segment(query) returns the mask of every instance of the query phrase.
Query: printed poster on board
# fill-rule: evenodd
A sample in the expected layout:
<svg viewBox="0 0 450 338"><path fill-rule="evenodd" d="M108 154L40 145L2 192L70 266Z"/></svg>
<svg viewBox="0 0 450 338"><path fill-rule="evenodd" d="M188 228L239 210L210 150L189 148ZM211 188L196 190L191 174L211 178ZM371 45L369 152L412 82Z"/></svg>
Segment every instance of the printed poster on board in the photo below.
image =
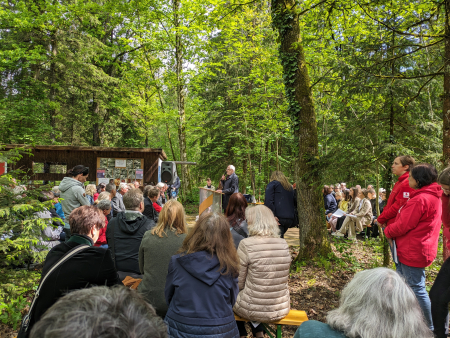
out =
<svg viewBox="0 0 450 338"><path fill-rule="evenodd" d="M105 178L105 169L98 169L97 172L97 178Z"/></svg>
<svg viewBox="0 0 450 338"><path fill-rule="evenodd" d="M126 158L125 160L115 159L115 167L118 168L126 168Z"/></svg>
<svg viewBox="0 0 450 338"><path fill-rule="evenodd" d="M136 169L136 177L134 178L139 179L143 179L143 169Z"/></svg>

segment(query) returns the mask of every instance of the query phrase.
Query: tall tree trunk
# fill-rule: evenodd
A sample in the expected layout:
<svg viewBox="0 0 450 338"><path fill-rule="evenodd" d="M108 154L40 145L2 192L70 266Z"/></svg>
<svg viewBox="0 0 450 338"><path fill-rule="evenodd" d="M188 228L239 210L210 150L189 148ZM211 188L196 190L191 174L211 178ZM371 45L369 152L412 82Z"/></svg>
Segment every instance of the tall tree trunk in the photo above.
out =
<svg viewBox="0 0 450 338"><path fill-rule="evenodd" d="M50 65L50 90L49 97L50 101L53 105L53 108L50 109L49 117L50 119L50 138L52 143L55 143L56 139L55 135L56 123L56 106L54 102L56 94L56 88L54 84L56 83L56 58L58 50L57 47L57 32L53 32L51 36L50 46L52 58Z"/></svg>
<svg viewBox="0 0 450 338"><path fill-rule="evenodd" d="M296 0L273 0L271 9L274 28L278 31L280 38L279 56L283 69L283 76L285 87L285 93L289 106L288 111L292 119L294 132L299 144L299 153L295 164L298 199L300 247L296 261L303 258L311 258L319 254L326 254L332 251L327 237L327 232L324 222L323 200L320 191L320 181L319 168L315 161L318 156L318 146L317 123L308 71L306 64L300 33L299 17L295 12Z"/></svg>
<svg viewBox="0 0 450 338"><path fill-rule="evenodd" d="M187 161L186 138L186 125L185 106L184 101L185 97L184 84L182 73L183 59L183 48L180 29L180 20L179 16L180 0L173 0L172 5L173 5L174 25L176 30L175 37L175 55L176 59L177 97L177 103L179 116L178 127L178 134L180 150L180 161ZM181 165L181 174L182 191L186 194L190 186L189 169L188 165Z"/></svg>
<svg viewBox="0 0 450 338"><path fill-rule="evenodd" d="M93 93L92 112L93 125L92 138L92 145L95 146L100 146L100 138L99 117L99 103L97 99L96 98L95 93Z"/></svg>
<svg viewBox="0 0 450 338"><path fill-rule="evenodd" d="M443 107L443 155L444 165L447 166L450 164L450 0L445 0L445 41L444 64L444 84ZM445 259L449 255L448 251L446 249L446 239L444 235L443 255Z"/></svg>

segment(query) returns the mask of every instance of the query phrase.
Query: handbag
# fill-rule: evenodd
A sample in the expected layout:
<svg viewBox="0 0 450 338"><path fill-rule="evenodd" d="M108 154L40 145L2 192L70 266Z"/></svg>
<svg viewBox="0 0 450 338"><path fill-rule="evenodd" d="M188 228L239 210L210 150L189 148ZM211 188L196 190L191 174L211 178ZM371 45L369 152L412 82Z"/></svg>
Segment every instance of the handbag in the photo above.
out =
<svg viewBox="0 0 450 338"><path fill-rule="evenodd" d="M77 246L69 251L54 264L48 272L42 279L37 289L28 313L22 320L21 327L19 332L17 338L27 338L30 332L28 331L30 319L31 318L35 303L39 296L41 290L46 280L52 273L54 271L61 265L66 261L78 253L91 246L82 244Z"/></svg>

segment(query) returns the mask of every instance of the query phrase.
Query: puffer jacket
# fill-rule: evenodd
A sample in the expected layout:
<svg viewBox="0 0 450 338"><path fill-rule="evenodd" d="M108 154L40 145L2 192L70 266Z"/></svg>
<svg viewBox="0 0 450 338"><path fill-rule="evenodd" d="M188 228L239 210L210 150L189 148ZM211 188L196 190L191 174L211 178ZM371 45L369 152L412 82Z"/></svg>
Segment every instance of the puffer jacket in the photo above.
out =
<svg viewBox="0 0 450 338"><path fill-rule="evenodd" d="M400 262L408 266L422 268L429 266L436 257L437 253L439 236L441 226L442 206L440 200L442 193L441 187L437 183L433 183L414 191L410 194L410 198L405 205L401 207L394 222L390 224L385 228L384 233L387 238L392 238L396 240L397 252L398 258Z"/></svg>
<svg viewBox="0 0 450 338"><path fill-rule="evenodd" d="M233 309L238 316L257 322L269 322L276 321L286 316L290 310L290 300L288 284L289 270L291 259L288 245L284 239L280 238L273 238L254 236L242 240L239 245L238 254L240 259L239 288L240 291Z"/></svg>

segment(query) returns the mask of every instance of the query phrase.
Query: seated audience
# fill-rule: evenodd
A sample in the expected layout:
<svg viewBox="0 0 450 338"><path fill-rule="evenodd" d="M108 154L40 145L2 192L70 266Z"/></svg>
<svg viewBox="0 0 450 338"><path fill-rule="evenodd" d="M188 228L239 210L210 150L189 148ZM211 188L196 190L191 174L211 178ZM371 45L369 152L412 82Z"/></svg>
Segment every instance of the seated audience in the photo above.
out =
<svg viewBox="0 0 450 338"><path fill-rule="evenodd" d="M121 283L119 279L110 253L105 249L92 246L98 239L100 230L104 225L104 216L98 209L92 206L82 206L77 208L69 215L70 229L72 235L67 241L56 246L49 252L45 260L42 271L42 276L46 275L55 263L70 251L81 244L89 246L70 258L49 275L41 289L39 297L35 299L35 305L30 317L29 333L32 327L53 304L66 293L75 290L97 285L103 285L110 286Z"/></svg>
<svg viewBox="0 0 450 338"><path fill-rule="evenodd" d="M103 199L98 202L96 206L102 212L105 217L105 225L100 231L98 240L95 242L94 246L99 247L106 248L107 250L108 246L106 238L106 232L108 224L108 220L107 216L110 215L111 207L110 201L109 198L107 199Z"/></svg>
<svg viewBox="0 0 450 338"><path fill-rule="evenodd" d="M337 208L337 204L335 198L332 193L333 191L331 187L325 185L324 190L324 201L325 215L327 215L327 220L329 220L333 212L334 213L335 212Z"/></svg>
<svg viewBox="0 0 450 338"><path fill-rule="evenodd" d="M390 269L382 267L358 272L342 292L339 307L328 313L326 323L310 320L302 323L296 332L294 338L354 338L358 337L365 338L432 338L433 334L427 327L415 295L400 276Z"/></svg>
<svg viewBox="0 0 450 338"><path fill-rule="evenodd" d="M192 230L187 235L177 255L172 256L169 266L166 282L165 296L168 309L165 319L170 337L238 338L239 334L232 309L238 292L237 280L239 265L238 256L234 247L229 225L225 217L214 213L203 213Z"/></svg>
<svg viewBox="0 0 450 338"><path fill-rule="evenodd" d="M106 185L105 183L101 183L97 186L97 190L96 192L93 196L94 198L94 202L96 201L100 193L105 192Z"/></svg>
<svg viewBox="0 0 450 338"><path fill-rule="evenodd" d="M103 200L108 200L110 204L110 211L108 215L106 215L107 220L108 222L111 220L112 216L112 210L111 195L109 192L105 191L101 193L100 193L97 199L94 203L94 205L98 205L99 202Z"/></svg>
<svg viewBox="0 0 450 338"><path fill-rule="evenodd" d="M91 206L92 205L94 204L94 195L96 192L97 191L95 185L93 184L88 184L86 187L86 196Z"/></svg>
<svg viewBox="0 0 450 338"><path fill-rule="evenodd" d="M138 291L143 294L144 298L154 307L159 316L164 317L167 311L167 306L164 293L166 281L166 277L171 257L176 254L186 236L187 227L184 208L180 203L171 198L164 206L160 214L157 225L150 231L146 231L139 249L139 264L140 270L143 276L142 281L138 287Z"/></svg>
<svg viewBox="0 0 450 338"><path fill-rule="evenodd" d="M64 211L63 213L61 202L60 204L59 199L61 192L58 186L54 186L52 189L52 191L54 195L54 200L55 202L54 207L56 211L56 212L63 221L65 220Z"/></svg>
<svg viewBox="0 0 450 338"><path fill-rule="evenodd" d="M110 214L112 219L113 215L113 204L112 200L116 195L116 187L114 183L108 183L105 188L105 192L106 192L110 193L111 205L111 212ZM107 220L110 221L110 219ZM100 195L99 196L100 198Z"/></svg>
<svg viewBox="0 0 450 338"><path fill-rule="evenodd" d="M338 209L339 209L346 213L351 202L351 199L350 190L346 190L342 193L343 197L340 201L338 205ZM335 232L340 229L345 218L344 216L340 217L340 218L333 216L332 216L329 222L331 227L331 232ZM340 223L339 227L338 223Z"/></svg>
<svg viewBox="0 0 450 338"><path fill-rule="evenodd" d="M355 217L346 216L343 225L340 230L331 234L342 238L348 231L348 238L356 241L356 232L362 232L365 226L371 223L372 219L372 211L370 202L368 198L368 189L359 190L358 196L359 202L355 209L348 214L352 215Z"/></svg>
<svg viewBox="0 0 450 338"><path fill-rule="evenodd" d="M94 338L98 337L107 338L167 338L167 329L162 320L155 313L152 307L143 300L136 292L124 287L108 288L104 286L96 286L91 288L78 290L70 293L58 300L45 314L40 321L36 323L31 333L31 338L48 338L53 337L76 338Z"/></svg>
<svg viewBox="0 0 450 338"><path fill-rule="evenodd" d="M120 212L109 222L106 235L108 246L111 251L117 270L122 281L127 276L141 278L139 267L139 249L145 232L152 229L155 225L154 221L149 219L142 214L144 207L144 200L142 192L138 189L133 189L128 191L123 197L123 202L126 209L124 212Z"/></svg>
<svg viewBox="0 0 450 338"><path fill-rule="evenodd" d="M237 315L254 322L270 322L280 320L290 312L290 299L288 283L291 258L288 245L284 239L280 238L278 226L271 210L264 206L258 205L246 210L249 233L249 237L239 242L238 255L240 259L239 284L239 293L233 309ZM256 328L251 325L253 335L257 337L264 337L264 332L263 326L259 324ZM240 337L246 337L245 322L237 321Z"/></svg>
<svg viewBox="0 0 450 338"><path fill-rule="evenodd" d="M442 207L440 200L442 193L442 187L436 183L438 175L434 166L425 163L412 166L408 179L410 188L415 189L410 194L408 200L399 211L394 221L386 226L384 232L386 238L394 240L390 245L396 249L397 257L393 256L397 272L405 278L406 282L414 292L422 309L423 314L431 330L434 330L431 314L431 304L425 283L426 277L425 268L431 265L436 257L441 226Z"/></svg>
<svg viewBox="0 0 450 338"><path fill-rule="evenodd" d="M158 221L159 213L154 207L155 203L159 211L161 211L161 207L160 206L156 204L156 199L157 200L160 194L160 193L159 189L153 186L148 185L144 189L144 209L143 214L149 218L156 222Z"/></svg>
<svg viewBox="0 0 450 338"><path fill-rule="evenodd" d="M115 194L115 195L111 200L113 212L113 217L116 217L119 212L124 212L126 209L123 200L123 195L125 195L129 189L128 185L125 183L120 183L118 190Z"/></svg>
<svg viewBox="0 0 450 338"><path fill-rule="evenodd" d="M41 239L37 244L45 249L50 249L64 241L65 237L65 233L63 230L63 226L60 221L56 220L60 218L55 209L53 208L47 208L43 210L35 213L36 217L41 219L48 224L42 231L42 235ZM49 191L43 191L41 195L38 199L41 202L46 202L51 201L53 205L55 198L53 192ZM40 251L41 248L35 246L35 250Z"/></svg>
<svg viewBox="0 0 450 338"><path fill-rule="evenodd" d="M377 218L377 208L376 204L378 203L378 199L375 192L375 189L371 188L368 188L369 193L368 194L368 199L370 200L372 211L372 220L371 224L366 228L368 237L372 237L374 238L378 237L379 233L378 228L378 224L374 223ZM380 214L381 212L381 207L380 209Z"/></svg>
<svg viewBox="0 0 450 338"><path fill-rule="evenodd" d="M245 218L245 211L248 205L246 199L242 193L234 193L230 197L225 215L230 225L230 230L232 234L235 247L237 249L241 240L248 237L248 233L247 222Z"/></svg>

